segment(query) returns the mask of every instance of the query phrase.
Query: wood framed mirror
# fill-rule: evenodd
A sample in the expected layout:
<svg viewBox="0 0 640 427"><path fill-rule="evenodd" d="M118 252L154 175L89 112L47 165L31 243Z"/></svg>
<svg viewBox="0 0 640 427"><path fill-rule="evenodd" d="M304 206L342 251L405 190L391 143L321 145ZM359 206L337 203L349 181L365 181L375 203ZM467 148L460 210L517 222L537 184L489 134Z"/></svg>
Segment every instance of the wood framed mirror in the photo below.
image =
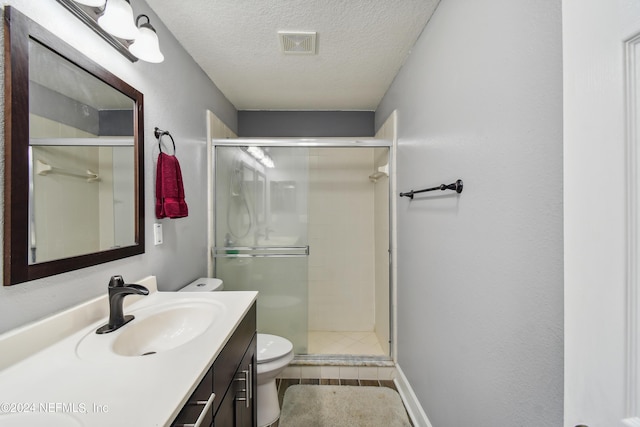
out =
<svg viewBox="0 0 640 427"><path fill-rule="evenodd" d="M4 206L4 285L12 285L144 253L144 209L143 94L102 67L87 58L14 8L8 6L4 8L5 60L5 163Z"/></svg>

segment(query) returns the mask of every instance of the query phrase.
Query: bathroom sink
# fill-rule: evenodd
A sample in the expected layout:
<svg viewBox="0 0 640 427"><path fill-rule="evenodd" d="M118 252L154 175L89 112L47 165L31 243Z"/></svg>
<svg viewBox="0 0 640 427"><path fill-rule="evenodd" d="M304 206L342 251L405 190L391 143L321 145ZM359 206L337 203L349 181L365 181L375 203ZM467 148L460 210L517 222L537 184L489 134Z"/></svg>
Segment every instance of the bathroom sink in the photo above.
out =
<svg viewBox="0 0 640 427"><path fill-rule="evenodd" d="M190 341L200 335L211 326L216 318L216 311L212 304L202 303L198 304L192 303L167 308L142 319L135 320L129 325L125 327L113 343L113 352L123 356L141 356L158 353L178 347Z"/></svg>
<svg viewBox="0 0 640 427"><path fill-rule="evenodd" d="M198 337L215 324L224 312L224 305L214 301L199 301L191 300L151 306L128 312L135 316L134 320L117 330L109 334L99 335L92 331L87 334L80 342L77 348L77 354L82 358L92 359L97 357L120 356L133 357L153 355L181 347Z"/></svg>

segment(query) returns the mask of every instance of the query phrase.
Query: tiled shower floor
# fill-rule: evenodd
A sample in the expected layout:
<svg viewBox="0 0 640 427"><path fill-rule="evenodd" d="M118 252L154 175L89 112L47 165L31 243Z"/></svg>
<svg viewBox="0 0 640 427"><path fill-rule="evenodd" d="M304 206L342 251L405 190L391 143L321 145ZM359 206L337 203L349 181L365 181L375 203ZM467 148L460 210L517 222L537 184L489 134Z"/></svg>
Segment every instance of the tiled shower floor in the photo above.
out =
<svg viewBox="0 0 640 427"><path fill-rule="evenodd" d="M309 354L338 354L361 355L387 355L383 351L375 332L345 332L323 331L309 331L308 338L308 350Z"/></svg>

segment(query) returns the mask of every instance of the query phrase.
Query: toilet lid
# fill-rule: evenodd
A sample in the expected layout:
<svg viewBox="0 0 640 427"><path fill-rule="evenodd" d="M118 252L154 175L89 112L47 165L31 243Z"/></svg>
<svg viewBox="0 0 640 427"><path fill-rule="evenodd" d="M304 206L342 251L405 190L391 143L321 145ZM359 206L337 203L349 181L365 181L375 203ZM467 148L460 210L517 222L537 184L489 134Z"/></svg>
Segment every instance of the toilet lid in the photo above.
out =
<svg viewBox="0 0 640 427"><path fill-rule="evenodd" d="M257 359L258 363L268 362L286 355L293 350L293 344L288 340L279 336L267 334L257 334Z"/></svg>

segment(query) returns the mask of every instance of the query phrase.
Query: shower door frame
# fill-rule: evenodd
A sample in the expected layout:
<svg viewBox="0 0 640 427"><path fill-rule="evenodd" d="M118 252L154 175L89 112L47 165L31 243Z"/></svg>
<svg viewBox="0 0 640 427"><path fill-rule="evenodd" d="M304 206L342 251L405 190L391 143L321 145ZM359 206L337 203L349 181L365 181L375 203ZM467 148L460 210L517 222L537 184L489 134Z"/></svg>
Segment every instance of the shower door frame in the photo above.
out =
<svg viewBox="0 0 640 427"><path fill-rule="evenodd" d="M393 246L396 231L393 199L396 193L395 170L395 145L393 140L366 138L224 138L214 138L210 139L209 171L211 172L209 194L215 202L216 198L216 147L243 147L256 146L260 147L317 148L388 148L388 163L389 229L388 245L389 259L388 289L389 295L389 354L385 356L335 355L312 354L304 355L296 355L296 358L310 361L339 360L346 358L351 361L355 360L362 361L396 360L396 327L394 265L395 256ZM210 203L208 216L209 238L209 247L208 254L211 264L211 271L214 278L216 274L216 264L215 247L216 237L215 206Z"/></svg>

